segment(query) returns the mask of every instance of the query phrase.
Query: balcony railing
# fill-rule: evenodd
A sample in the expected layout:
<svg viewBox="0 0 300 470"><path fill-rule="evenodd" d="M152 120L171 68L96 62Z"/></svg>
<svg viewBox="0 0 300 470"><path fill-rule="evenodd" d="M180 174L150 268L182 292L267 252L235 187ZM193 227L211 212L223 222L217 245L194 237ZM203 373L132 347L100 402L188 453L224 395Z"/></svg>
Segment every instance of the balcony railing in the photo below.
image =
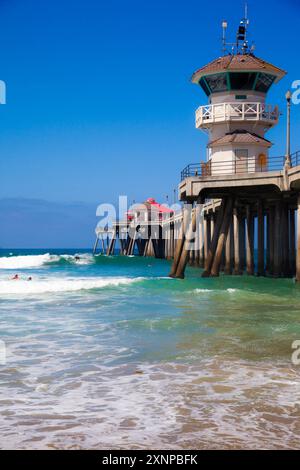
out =
<svg viewBox="0 0 300 470"><path fill-rule="evenodd" d="M294 153L291 156L291 165L292 167L296 167L296 166L300 165L300 151L298 151Z"/></svg>
<svg viewBox="0 0 300 470"><path fill-rule="evenodd" d="M258 102L248 102L238 103L227 103L213 104L199 107L196 112L196 127L199 128L203 127L204 129L208 124L230 121L259 121L267 123L270 125L276 124L279 118L279 111L278 106L268 105Z"/></svg>
<svg viewBox="0 0 300 470"><path fill-rule="evenodd" d="M280 156L278 157L271 157L266 161L261 161L255 158L235 159L224 161L216 161L210 160L206 162L201 162L198 164L190 164L183 169L181 173L181 181L189 177L195 177L220 176L241 175L262 172L279 171L283 170L285 160L285 156ZM292 166L300 165L300 151L291 156Z"/></svg>

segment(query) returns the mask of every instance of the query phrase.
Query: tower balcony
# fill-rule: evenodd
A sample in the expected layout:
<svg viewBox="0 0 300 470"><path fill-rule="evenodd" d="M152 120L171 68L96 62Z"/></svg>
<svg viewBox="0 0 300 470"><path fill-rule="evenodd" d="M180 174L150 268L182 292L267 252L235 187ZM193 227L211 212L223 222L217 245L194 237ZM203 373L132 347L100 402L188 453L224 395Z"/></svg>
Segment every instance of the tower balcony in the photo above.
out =
<svg viewBox="0 0 300 470"><path fill-rule="evenodd" d="M199 107L196 112L196 128L201 129L206 129L212 127L210 126L217 123L236 122L255 122L264 124L267 127L271 127L277 124L279 117L279 111L278 106L269 105L258 102L245 102L239 103L235 102L227 103L223 103L213 104Z"/></svg>

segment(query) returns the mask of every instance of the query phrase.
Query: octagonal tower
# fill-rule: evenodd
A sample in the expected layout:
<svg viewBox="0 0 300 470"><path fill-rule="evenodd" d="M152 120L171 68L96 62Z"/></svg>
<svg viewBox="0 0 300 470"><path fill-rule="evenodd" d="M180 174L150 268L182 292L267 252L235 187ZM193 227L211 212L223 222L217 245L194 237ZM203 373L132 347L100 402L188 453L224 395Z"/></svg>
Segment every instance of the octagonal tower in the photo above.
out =
<svg viewBox="0 0 300 470"><path fill-rule="evenodd" d="M265 136L266 132L278 123L279 115L279 109L277 105L266 104L267 93L271 87L285 76L285 71L255 56L249 49L244 41L240 49L238 41L236 49L232 54L228 53L196 71L192 77L192 82L200 86L208 98L209 103L198 108L196 112L196 127L207 132L209 137L207 162L202 169L202 173L216 174L220 173L224 174L263 171L268 163L268 151L272 144ZM242 34L241 39L246 39Z"/></svg>

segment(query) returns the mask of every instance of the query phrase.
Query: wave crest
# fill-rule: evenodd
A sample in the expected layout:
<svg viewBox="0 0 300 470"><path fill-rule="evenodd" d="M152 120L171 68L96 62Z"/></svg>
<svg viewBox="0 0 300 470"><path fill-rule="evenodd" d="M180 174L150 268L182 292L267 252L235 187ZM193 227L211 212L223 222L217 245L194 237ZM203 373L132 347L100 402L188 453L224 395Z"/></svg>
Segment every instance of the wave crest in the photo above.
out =
<svg viewBox="0 0 300 470"><path fill-rule="evenodd" d="M21 294L23 295L30 294L57 293L97 289L108 287L114 287L131 284L135 282L143 280L144 278L111 277L113 278L57 278L27 281L25 280L16 280L0 281L0 294Z"/></svg>
<svg viewBox="0 0 300 470"><path fill-rule="evenodd" d="M91 264L95 261L93 255L87 254L70 255L66 254L60 255L52 255L48 253L40 255L28 255L20 256L0 257L0 269L8 269L6 270L15 269L22 269L37 268L49 264L53 265L58 264L74 264L74 263L83 265L87 264Z"/></svg>

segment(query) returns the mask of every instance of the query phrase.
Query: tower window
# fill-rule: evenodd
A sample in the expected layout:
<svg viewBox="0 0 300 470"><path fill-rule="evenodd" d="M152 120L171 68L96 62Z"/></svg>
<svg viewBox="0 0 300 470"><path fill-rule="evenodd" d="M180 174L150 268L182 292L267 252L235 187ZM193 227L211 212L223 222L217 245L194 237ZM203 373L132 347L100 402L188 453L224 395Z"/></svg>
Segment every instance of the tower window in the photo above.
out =
<svg viewBox="0 0 300 470"><path fill-rule="evenodd" d="M256 91L259 91L265 93L267 92L273 83L275 79L275 77L271 75L263 73L259 73L258 76L255 88Z"/></svg>
<svg viewBox="0 0 300 470"><path fill-rule="evenodd" d="M209 96L211 94L210 89L209 89L205 79L203 78L201 78L201 80L199 82L200 85L207 96Z"/></svg>
<svg viewBox="0 0 300 470"><path fill-rule="evenodd" d="M227 77L226 73L223 73L219 74L215 74L204 77L212 93L216 92L227 91Z"/></svg>
<svg viewBox="0 0 300 470"><path fill-rule="evenodd" d="M231 89L234 90L252 90L255 82L256 74L257 73L251 72L242 72L238 73L230 73L230 79Z"/></svg>

